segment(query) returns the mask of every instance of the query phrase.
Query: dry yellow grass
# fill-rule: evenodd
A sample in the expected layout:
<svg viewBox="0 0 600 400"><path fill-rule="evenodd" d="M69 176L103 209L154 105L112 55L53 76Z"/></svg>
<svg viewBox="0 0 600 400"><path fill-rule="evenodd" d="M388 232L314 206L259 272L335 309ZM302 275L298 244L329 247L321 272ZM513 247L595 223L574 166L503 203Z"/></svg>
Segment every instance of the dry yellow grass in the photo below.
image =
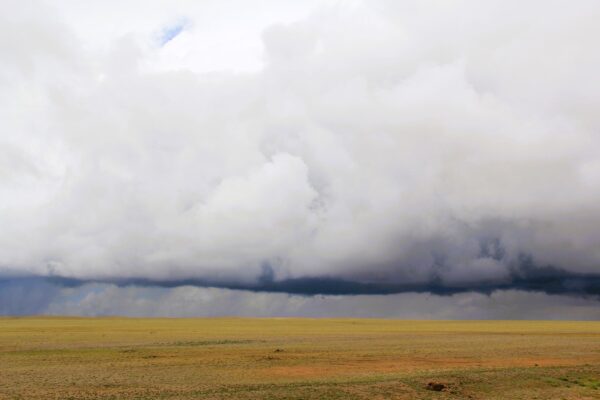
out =
<svg viewBox="0 0 600 400"><path fill-rule="evenodd" d="M48 398L53 399L225 399L451 399L600 399L600 322L466 321L409 321L354 319L253 319L227 318L193 319L60 318L0 318L0 399ZM441 392L427 390L427 382L441 382L447 387Z"/></svg>

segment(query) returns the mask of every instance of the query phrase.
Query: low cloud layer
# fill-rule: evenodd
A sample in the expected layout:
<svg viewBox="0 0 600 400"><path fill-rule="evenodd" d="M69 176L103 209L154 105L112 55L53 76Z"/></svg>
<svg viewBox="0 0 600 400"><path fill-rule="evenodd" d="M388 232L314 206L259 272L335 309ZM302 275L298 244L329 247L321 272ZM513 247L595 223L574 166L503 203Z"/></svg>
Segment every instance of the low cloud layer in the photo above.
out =
<svg viewBox="0 0 600 400"><path fill-rule="evenodd" d="M39 276L103 282L135 281L170 286L188 282L238 288L315 294L339 291L289 288L288 283L355 285L348 293L501 291L483 301L491 309L494 296L513 296L519 302L537 298L512 289L560 294L598 295L600 274L600 100L599 4L596 0L554 1L409 1L295 2L265 1L252 9L244 2L129 2L126 6L106 1L87 11L75 2L24 2L9 0L0 16L0 277ZM306 307L336 304L335 298L310 299L265 293L266 298L302 299ZM235 292L186 288L193 295ZM127 298L128 291L163 290L146 288L120 288L119 293ZM93 313L79 302L75 313ZM153 314L133 305L131 314ZM105 282L101 294L117 290ZM79 289L56 286L59 293ZM429 308L443 301L433 296ZM379 302L358 296L354 301Z"/></svg>
<svg viewBox="0 0 600 400"><path fill-rule="evenodd" d="M304 296L281 293L259 293L247 291L186 286L171 288L130 286L122 287L110 284L89 284L73 287L65 287L38 279L20 279L9 282L0 282L0 315L40 314L85 316L186 317L235 316L256 317L356 317L422 319L495 319L600 320L600 308L595 300L578 297L551 295L514 290L497 291L488 296L479 293L467 292L446 296L412 293L389 295L328 295Z"/></svg>

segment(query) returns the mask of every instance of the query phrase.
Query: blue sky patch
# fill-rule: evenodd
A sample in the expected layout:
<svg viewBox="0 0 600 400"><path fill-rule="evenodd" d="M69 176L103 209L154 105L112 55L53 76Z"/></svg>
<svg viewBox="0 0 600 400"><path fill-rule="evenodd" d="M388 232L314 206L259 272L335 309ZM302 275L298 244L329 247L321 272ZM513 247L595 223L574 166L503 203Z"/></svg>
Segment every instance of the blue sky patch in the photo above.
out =
<svg viewBox="0 0 600 400"><path fill-rule="evenodd" d="M188 25L188 21L186 19L182 19L176 23L168 26L163 29L160 34L159 39L160 46L162 47L175 38L182 32L186 29Z"/></svg>

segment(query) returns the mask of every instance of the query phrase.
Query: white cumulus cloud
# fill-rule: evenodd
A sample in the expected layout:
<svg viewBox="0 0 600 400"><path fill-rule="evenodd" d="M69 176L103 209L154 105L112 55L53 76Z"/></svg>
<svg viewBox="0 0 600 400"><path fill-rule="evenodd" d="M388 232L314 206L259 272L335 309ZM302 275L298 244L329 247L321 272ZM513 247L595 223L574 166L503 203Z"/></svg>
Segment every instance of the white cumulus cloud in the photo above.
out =
<svg viewBox="0 0 600 400"><path fill-rule="evenodd" d="M0 273L52 275L80 278L212 279L245 282L256 280L269 266L276 280L309 276L327 276L378 282L504 282L521 254L529 255L537 265L552 265L574 273L600 273L600 115L596 110L600 100L599 2L593 0L557 1L362 1L344 2L258 2L256 7L241 1L207 2L100 2L88 9L79 2L5 2L0 18ZM185 29L166 43L156 39L176 21L186 21Z"/></svg>

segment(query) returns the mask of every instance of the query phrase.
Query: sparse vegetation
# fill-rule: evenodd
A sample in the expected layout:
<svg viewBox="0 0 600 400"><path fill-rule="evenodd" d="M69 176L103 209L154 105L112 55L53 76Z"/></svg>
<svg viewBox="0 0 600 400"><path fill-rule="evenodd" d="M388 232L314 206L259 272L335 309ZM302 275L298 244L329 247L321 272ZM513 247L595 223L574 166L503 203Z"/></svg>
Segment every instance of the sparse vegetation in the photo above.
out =
<svg viewBox="0 0 600 400"><path fill-rule="evenodd" d="M58 398L63 399L227 399L600 399L600 323L595 322L463 321L407 321L352 319L242 319L236 318L186 319L66 318L0 318L0 399Z"/></svg>

